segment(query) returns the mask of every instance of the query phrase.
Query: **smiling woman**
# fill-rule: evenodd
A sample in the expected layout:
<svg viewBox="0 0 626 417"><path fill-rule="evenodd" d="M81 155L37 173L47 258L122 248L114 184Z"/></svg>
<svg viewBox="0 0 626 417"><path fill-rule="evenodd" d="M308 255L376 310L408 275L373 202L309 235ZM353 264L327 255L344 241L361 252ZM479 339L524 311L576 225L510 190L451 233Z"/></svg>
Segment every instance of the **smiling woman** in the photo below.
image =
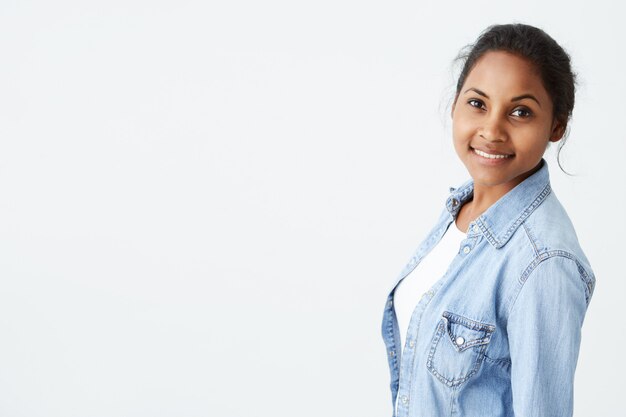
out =
<svg viewBox="0 0 626 417"><path fill-rule="evenodd" d="M549 143L563 140L573 107L575 79L567 53L544 31L525 24L493 25L482 34L466 56L451 111L454 149L471 178L458 187L452 187L439 219L411 257L388 292L382 323L382 337L387 348L394 416L407 417L456 415L463 416L571 416L573 412L573 386L584 318L595 287L595 275L579 243L572 222L551 187L547 162L543 157Z"/></svg>
<svg viewBox="0 0 626 417"><path fill-rule="evenodd" d="M474 198L462 207L457 223L462 229L467 227L470 219L483 212L499 198L538 170L541 160L549 142L560 140L564 133L564 125L554 117L552 101L532 63L527 59L510 52L498 50L487 52L476 62L455 99L452 110L454 146L459 157L474 180Z"/></svg>

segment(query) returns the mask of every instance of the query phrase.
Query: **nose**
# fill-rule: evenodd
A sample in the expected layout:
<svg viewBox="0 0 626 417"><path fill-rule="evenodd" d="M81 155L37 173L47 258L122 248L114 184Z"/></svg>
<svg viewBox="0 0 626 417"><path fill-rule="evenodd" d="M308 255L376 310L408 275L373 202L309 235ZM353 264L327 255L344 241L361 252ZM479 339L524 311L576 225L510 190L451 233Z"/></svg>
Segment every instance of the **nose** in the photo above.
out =
<svg viewBox="0 0 626 417"><path fill-rule="evenodd" d="M507 135L506 130L503 125L505 123L499 115L494 111L489 117L485 118L483 126L481 127L480 134L481 137L490 142L495 141L503 142L507 139Z"/></svg>

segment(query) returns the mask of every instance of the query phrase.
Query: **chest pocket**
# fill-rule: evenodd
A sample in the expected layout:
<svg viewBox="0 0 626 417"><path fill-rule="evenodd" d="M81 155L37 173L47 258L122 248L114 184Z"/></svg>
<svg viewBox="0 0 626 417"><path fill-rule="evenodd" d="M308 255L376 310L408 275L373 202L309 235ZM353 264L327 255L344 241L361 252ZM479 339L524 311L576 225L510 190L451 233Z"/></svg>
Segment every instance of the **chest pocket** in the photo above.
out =
<svg viewBox="0 0 626 417"><path fill-rule="evenodd" d="M486 349L496 328L490 324L482 323L448 311L444 311L432 339L427 361L427 369L444 384L451 387L460 385L477 373L482 363Z"/></svg>

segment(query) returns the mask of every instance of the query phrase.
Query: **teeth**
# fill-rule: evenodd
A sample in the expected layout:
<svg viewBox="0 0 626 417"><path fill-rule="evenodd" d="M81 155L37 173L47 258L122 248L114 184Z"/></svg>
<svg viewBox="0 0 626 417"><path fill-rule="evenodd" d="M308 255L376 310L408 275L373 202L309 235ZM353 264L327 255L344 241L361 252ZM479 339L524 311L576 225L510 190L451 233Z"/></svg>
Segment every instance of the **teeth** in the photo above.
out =
<svg viewBox="0 0 626 417"><path fill-rule="evenodd" d="M477 149L474 149L474 152L483 157L485 157L491 159L498 159L507 158L511 156L509 155L494 155L486 153Z"/></svg>

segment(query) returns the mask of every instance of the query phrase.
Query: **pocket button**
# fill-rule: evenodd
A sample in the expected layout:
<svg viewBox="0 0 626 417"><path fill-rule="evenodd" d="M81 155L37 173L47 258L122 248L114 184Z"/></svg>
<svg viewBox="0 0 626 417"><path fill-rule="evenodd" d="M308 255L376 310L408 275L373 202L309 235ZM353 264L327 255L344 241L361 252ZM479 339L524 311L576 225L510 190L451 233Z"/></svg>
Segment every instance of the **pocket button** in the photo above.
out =
<svg viewBox="0 0 626 417"><path fill-rule="evenodd" d="M463 344L465 341L463 337L460 336L456 338L456 344L459 346L463 345Z"/></svg>

